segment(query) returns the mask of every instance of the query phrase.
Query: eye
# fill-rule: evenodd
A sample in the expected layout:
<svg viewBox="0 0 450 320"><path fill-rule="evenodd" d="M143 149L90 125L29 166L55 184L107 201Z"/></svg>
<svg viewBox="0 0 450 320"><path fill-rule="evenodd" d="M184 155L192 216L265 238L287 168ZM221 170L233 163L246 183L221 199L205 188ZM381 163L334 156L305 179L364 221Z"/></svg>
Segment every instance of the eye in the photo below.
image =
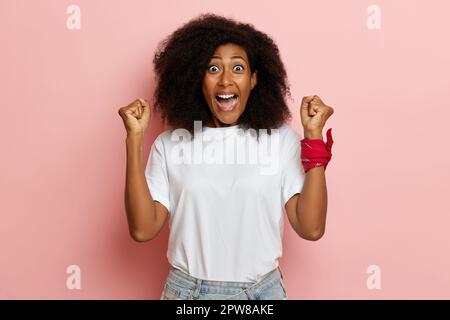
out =
<svg viewBox="0 0 450 320"><path fill-rule="evenodd" d="M240 68L242 69L236 71L239 71L243 71L244 69L245 68L241 65L237 65L234 67L235 69L236 70L236 68Z"/></svg>
<svg viewBox="0 0 450 320"><path fill-rule="evenodd" d="M218 68L216 65L212 65L208 66L208 71L212 72L216 72L218 69ZM212 69L215 68L217 69L217 70Z"/></svg>

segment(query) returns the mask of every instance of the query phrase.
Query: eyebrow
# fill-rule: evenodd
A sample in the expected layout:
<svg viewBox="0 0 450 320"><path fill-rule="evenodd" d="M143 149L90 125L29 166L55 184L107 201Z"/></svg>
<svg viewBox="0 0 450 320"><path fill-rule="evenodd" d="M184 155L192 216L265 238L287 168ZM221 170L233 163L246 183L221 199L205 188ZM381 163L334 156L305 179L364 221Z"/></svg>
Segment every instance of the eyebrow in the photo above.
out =
<svg viewBox="0 0 450 320"><path fill-rule="evenodd" d="M241 59L245 61L246 60L242 57L238 55L234 55L236 56L232 56L231 59L237 59L237 58ZM216 55L212 57L212 59L216 58L217 59L222 59L220 56L216 56Z"/></svg>

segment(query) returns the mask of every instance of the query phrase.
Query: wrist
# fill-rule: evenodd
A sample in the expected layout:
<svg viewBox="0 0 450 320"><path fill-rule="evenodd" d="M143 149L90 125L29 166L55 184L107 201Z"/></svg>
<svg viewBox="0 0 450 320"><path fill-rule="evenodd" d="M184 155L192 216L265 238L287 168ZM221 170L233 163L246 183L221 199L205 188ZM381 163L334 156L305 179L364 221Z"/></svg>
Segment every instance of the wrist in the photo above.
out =
<svg viewBox="0 0 450 320"><path fill-rule="evenodd" d="M323 138L321 132L311 132L305 131L304 134L304 138L307 139L319 139L323 140Z"/></svg>
<svg viewBox="0 0 450 320"><path fill-rule="evenodd" d="M128 143L133 143L140 142L144 140L144 133L142 132L127 132L126 141Z"/></svg>

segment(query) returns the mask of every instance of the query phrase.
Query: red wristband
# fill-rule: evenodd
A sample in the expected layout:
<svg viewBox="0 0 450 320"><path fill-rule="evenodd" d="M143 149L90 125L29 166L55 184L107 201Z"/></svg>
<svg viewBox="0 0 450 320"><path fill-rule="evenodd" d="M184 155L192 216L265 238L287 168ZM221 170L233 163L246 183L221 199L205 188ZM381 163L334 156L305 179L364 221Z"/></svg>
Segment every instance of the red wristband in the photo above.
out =
<svg viewBox="0 0 450 320"><path fill-rule="evenodd" d="M305 172L312 168L319 166L324 166L325 171L328 163L331 159L332 154L331 152L331 148L333 144L333 141L331 133L331 128L329 128L326 134L327 136L327 140L326 144L322 139L301 139L301 159Z"/></svg>

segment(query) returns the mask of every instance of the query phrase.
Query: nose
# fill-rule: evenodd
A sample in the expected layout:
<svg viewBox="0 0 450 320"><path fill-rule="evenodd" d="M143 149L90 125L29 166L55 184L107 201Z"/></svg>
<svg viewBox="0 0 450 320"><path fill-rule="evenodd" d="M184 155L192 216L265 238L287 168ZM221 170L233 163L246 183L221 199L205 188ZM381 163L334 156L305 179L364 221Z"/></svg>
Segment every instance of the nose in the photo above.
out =
<svg viewBox="0 0 450 320"><path fill-rule="evenodd" d="M230 72L226 70L225 69L220 78L220 85L226 86L232 83L232 76L231 72Z"/></svg>

